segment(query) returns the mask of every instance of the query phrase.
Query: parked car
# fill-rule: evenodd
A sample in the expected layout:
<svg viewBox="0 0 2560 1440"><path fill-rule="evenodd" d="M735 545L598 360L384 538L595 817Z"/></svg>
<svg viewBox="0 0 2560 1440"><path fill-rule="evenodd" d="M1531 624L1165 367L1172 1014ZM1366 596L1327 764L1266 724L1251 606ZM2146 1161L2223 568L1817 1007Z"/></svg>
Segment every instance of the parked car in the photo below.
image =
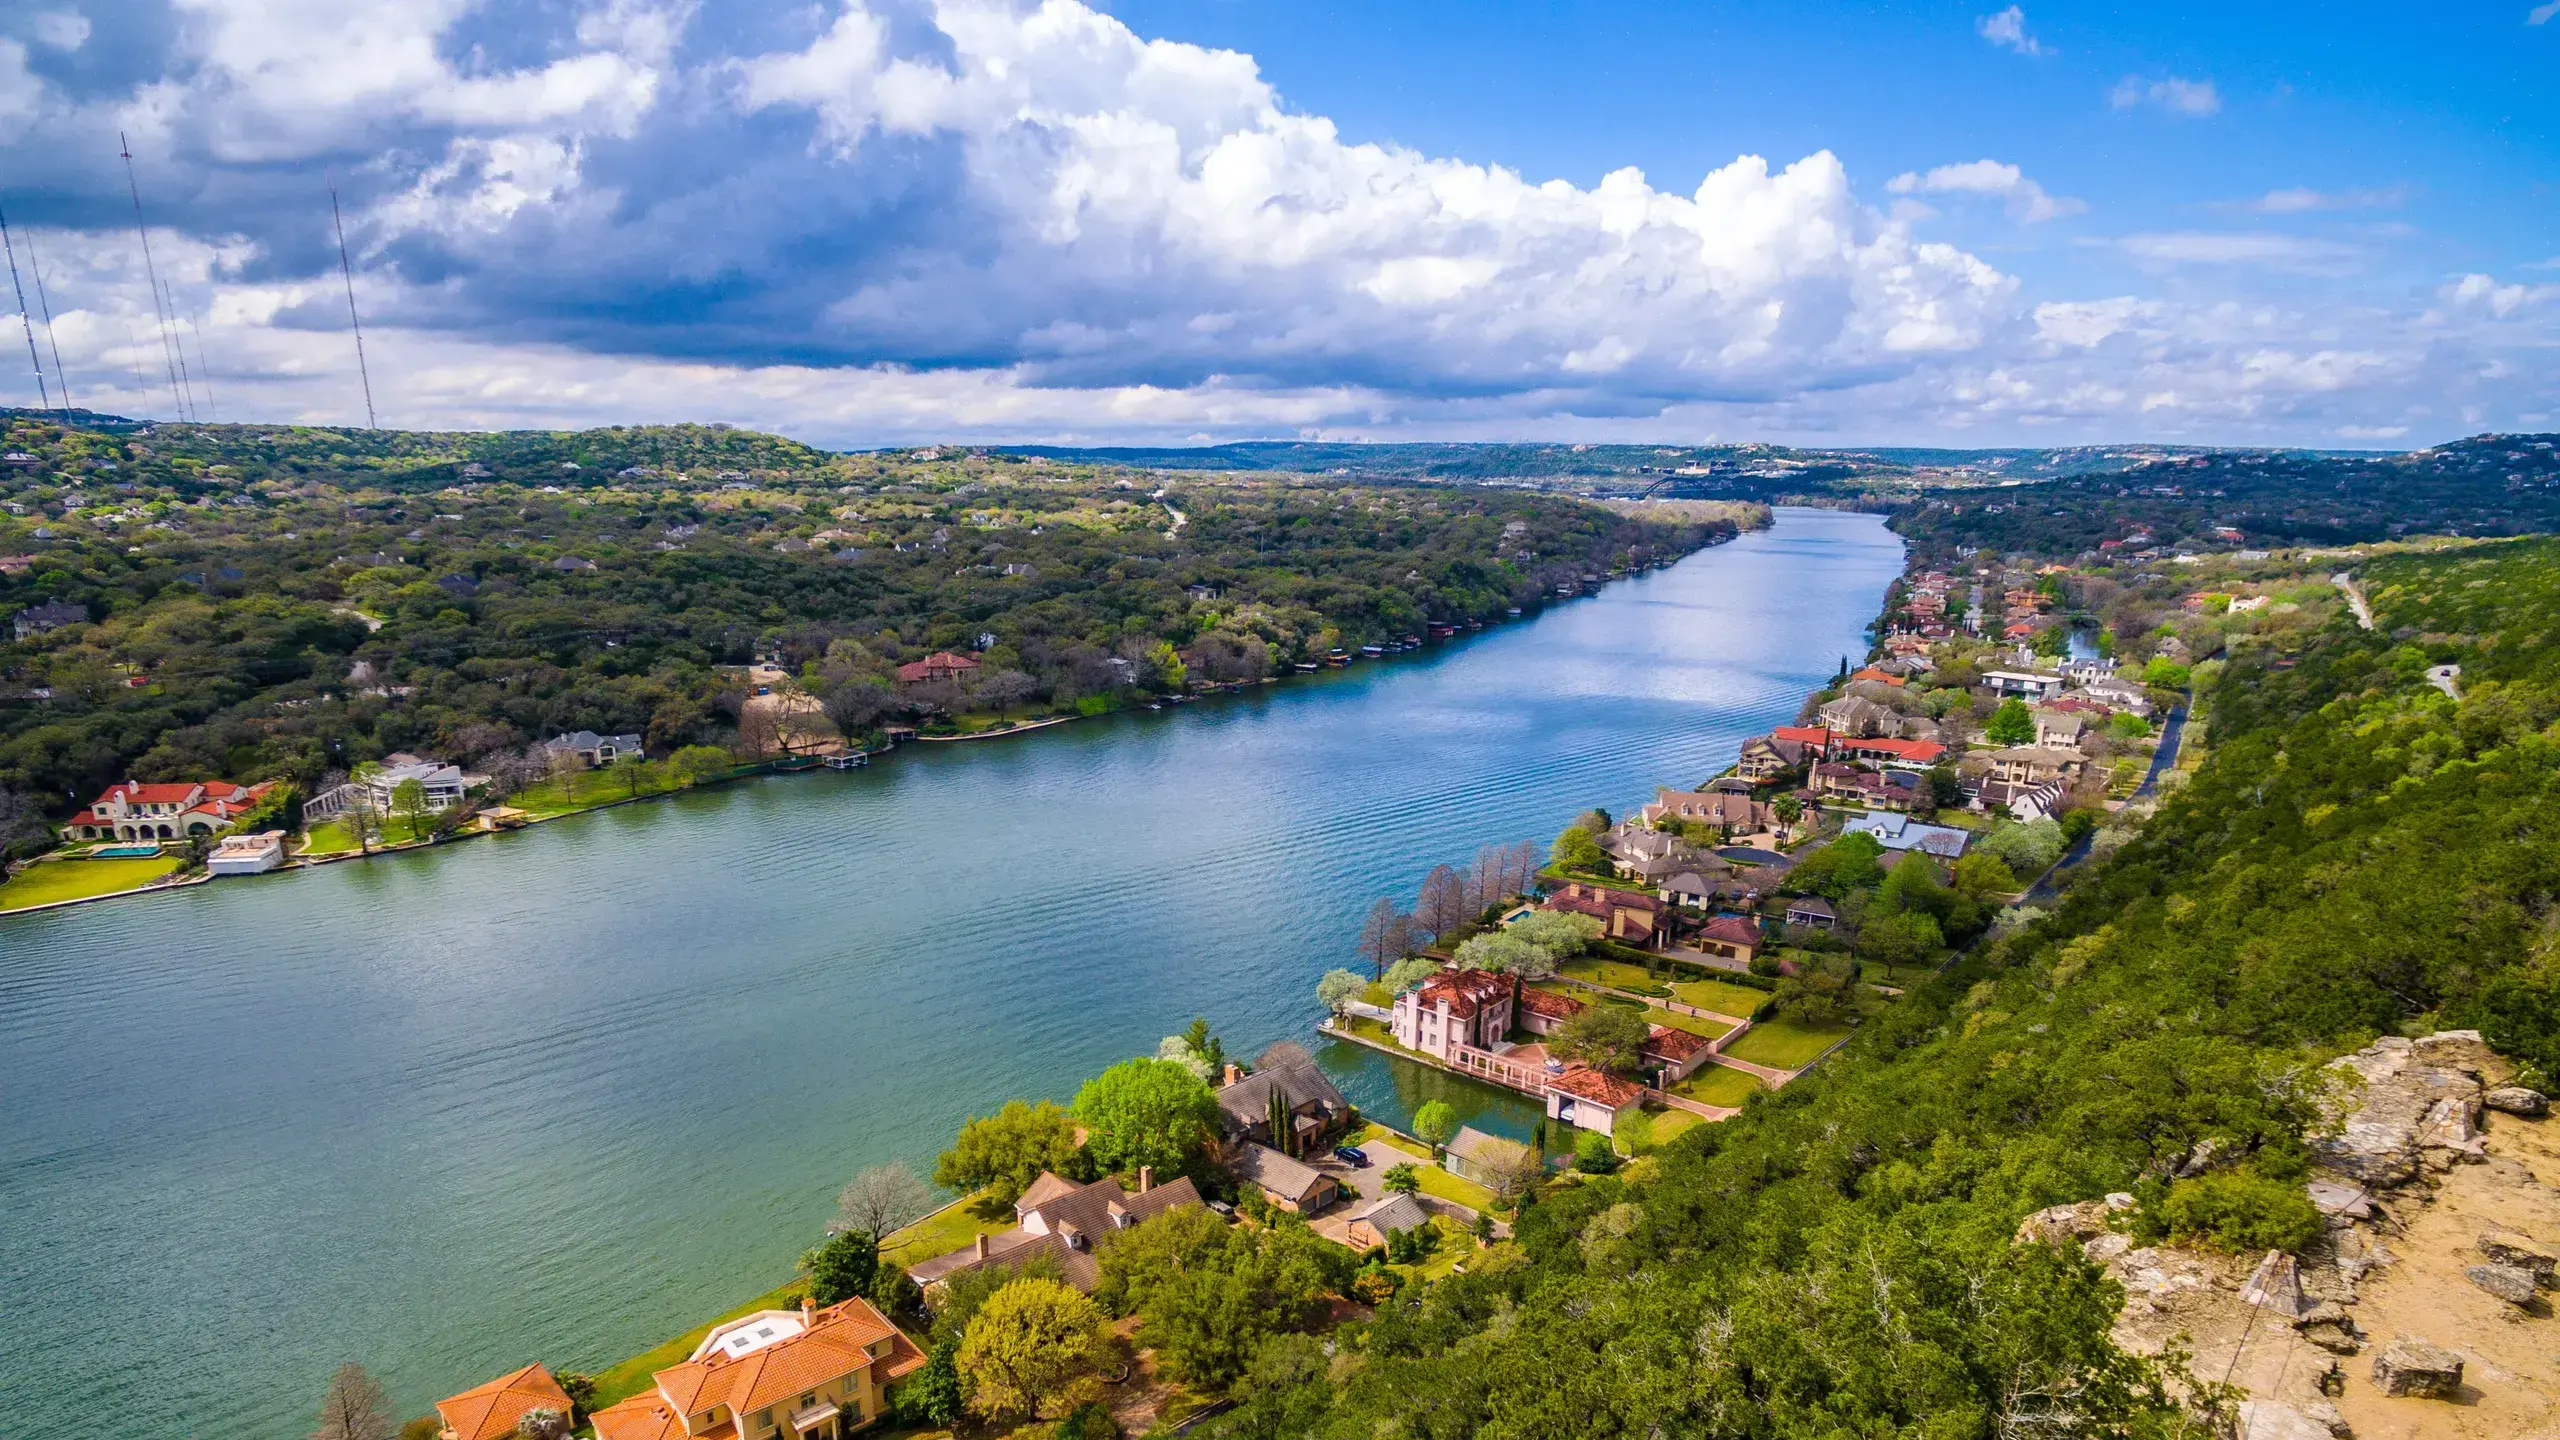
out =
<svg viewBox="0 0 2560 1440"><path fill-rule="evenodd" d="M1359 1167L1367 1167L1368 1158L1363 1150L1356 1146L1337 1146L1333 1152L1335 1158L1347 1164Z"/></svg>

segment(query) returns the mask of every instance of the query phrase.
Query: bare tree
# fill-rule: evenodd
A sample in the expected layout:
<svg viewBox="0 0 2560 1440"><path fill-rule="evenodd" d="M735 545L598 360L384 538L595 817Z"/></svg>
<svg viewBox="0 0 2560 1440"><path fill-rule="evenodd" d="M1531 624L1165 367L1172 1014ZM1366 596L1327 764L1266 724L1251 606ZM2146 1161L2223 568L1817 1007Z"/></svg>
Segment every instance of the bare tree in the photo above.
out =
<svg viewBox="0 0 2560 1440"><path fill-rule="evenodd" d="M894 709L898 702L895 694L885 682L870 676L856 676L847 679L827 692L824 698L826 714L847 734L856 734L869 729L884 715Z"/></svg>
<svg viewBox="0 0 2560 1440"><path fill-rule="evenodd" d="M1417 922L1434 937L1445 936L1460 928L1470 917L1463 885L1454 869L1444 863L1430 870L1422 886L1415 915Z"/></svg>
<svg viewBox="0 0 2560 1440"><path fill-rule="evenodd" d="M836 1230L859 1229L878 1239L934 1210L935 1194L900 1160L861 1170L839 1195Z"/></svg>
<svg viewBox="0 0 2560 1440"><path fill-rule="evenodd" d="M733 751L744 761L750 763L766 757L781 747L780 725L771 710L760 707L746 709L740 716Z"/></svg>
<svg viewBox="0 0 2560 1440"><path fill-rule="evenodd" d="M382 819L373 811L368 797L359 799L340 813L337 819L341 828L358 846L360 853L369 853L371 844L382 834Z"/></svg>
<svg viewBox="0 0 2560 1440"><path fill-rule="evenodd" d="M1500 901L1513 892L1506 882L1506 847L1489 845L1480 848L1475 857L1469 878L1470 897L1479 911Z"/></svg>
<svg viewBox="0 0 2560 1440"><path fill-rule="evenodd" d="M1314 1064L1313 1056L1301 1045L1293 1041L1276 1041L1256 1057L1254 1065L1257 1070L1264 1071Z"/></svg>
<svg viewBox="0 0 2560 1440"><path fill-rule="evenodd" d="M336 1371L320 1406L318 1427L312 1432L311 1440L395 1440L397 1427L386 1391L359 1364L347 1362Z"/></svg>
<svg viewBox="0 0 2560 1440"><path fill-rule="evenodd" d="M1374 902L1365 920L1359 941L1360 955L1372 962L1373 979L1382 979L1386 966L1411 951L1413 936L1413 918L1401 911L1389 900L1382 897Z"/></svg>

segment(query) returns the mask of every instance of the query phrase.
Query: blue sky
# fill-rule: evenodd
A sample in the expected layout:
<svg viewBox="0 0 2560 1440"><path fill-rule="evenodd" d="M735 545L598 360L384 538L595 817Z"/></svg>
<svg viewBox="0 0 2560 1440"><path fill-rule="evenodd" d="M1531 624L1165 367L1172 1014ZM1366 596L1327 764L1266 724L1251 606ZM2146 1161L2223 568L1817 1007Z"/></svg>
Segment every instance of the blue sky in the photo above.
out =
<svg viewBox="0 0 2560 1440"><path fill-rule="evenodd" d="M458 0L44 0L0 18L0 203L39 256L74 399L131 413L337 421L359 412L324 183L339 182L386 422L486 426L722 418L843 445L947 438L1171 441L1283 435L2023 444L2132 440L2411 446L2487 429L2560 429L2560 13L2521 2L2443 7L1544 4L1019 3L1015 0L553 0L503 7ZM113 143L132 132L180 349L213 383L171 390ZM25 366L0 372L0 397L34 399Z"/></svg>

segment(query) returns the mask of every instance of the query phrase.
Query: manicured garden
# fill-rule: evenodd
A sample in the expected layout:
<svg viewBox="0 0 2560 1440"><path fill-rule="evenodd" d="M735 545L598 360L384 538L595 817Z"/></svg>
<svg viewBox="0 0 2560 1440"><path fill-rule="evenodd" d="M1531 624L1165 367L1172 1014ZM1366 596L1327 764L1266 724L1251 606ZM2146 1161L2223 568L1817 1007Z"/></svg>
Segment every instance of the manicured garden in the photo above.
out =
<svg viewBox="0 0 2560 1440"><path fill-rule="evenodd" d="M1567 978L1632 990L1657 986L1661 983L1639 966L1620 961L1583 956L1559 964L1557 973Z"/></svg>
<svg viewBox="0 0 2560 1440"><path fill-rule="evenodd" d="M1725 1107L1739 1107L1751 1096L1764 1088L1757 1078L1745 1072L1711 1063L1702 1066L1689 1077L1670 1087L1669 1093L1704 1104Z"/></svg>
<svg viewBox="0 0 2560 1440"><path fill-rule="evenodd" d="M1848 1027L1839 1025L1814 1026L1781 1018L1762 1022L1723 1052L1735 1058L1770 1067L1793 1070L1808 1064L1851 1032Z"/></svg>
<svg viewBox="0 0 2560 1440"><path fill-rule="evenodd" d="M1650 1022L1685 1031L1711 1040L1720 1038L1734 1028L1731 1023L1683 1014L1657 1006L1649 1006L1646 1011L1646 1017Z"/></svg>
<svg viewBox="0 0 2560 1440"><path fill-rule="evenodd" d="M908 1267L967 1245L978 1235L999 1233L1018 1221L1009 1205L986 1205L982 1192L946 1207L925 1218L892 1233L881 1247L881 1258Z"/></svg>
<svg viewBox="0 0 2560 1440"><path fill-rule="evenodd" d="M113 894L141 887L180 868L181 859L167 856L145 859L57 860L34 862L0 887L0 912Z"/></svg>
<svg viewBox="0 0 2560 1440"><path fill-rule="evenodd" d="M1747 1018L1770 999L1770 993L1734 983L1709 979L1677 981L1671 987L1674 998L1685 1004L1726 1015Z"/></svg>
<svg viewBox="0 0 2560 1440"><path fill-rule="evenodd" d="M1615 1138L1622 1153L1639 1156L1658 1148L1694 1126L1709 1122L1694 1112L1677 1108L1666 1108L1658 1110L1639 1109L1621 1115L1616 1122Z"/></svg>

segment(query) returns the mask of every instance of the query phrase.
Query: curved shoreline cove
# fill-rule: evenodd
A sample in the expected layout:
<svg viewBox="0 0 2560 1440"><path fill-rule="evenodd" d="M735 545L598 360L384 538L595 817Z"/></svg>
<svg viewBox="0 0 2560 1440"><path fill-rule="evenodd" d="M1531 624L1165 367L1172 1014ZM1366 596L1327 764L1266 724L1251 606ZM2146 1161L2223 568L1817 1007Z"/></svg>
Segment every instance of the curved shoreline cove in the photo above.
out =
<svg viewBox="0 0 2560 1440"><path fill-rule="evenodd" d="M1479 1127L1526 1134L1526 1102L1351 1045L1314 1043L1313 980L1348 958L1366 904L1489 842L1548 836L1594 800L1623 807L1721 770L1745 735L1791 718L1803 694L1854 654L1903 553L1878 516L1786 509L1773 526L1444 650L1175 708L1062 727L1024 743L909 747L865 770L774 777L591 814L487 841L196 889L135 903L0 918L0 1254L0 1408L14 1432L79 1434L101 1414L147 1415L146 1430L277 1439L303 1434L333 1368L354 1358L385 1380L401 1414L533 1359L588 1370L637 1352L778 1282L831 1216L835 1189L862 1166L901 1156L925 1172L962 1119L1017 1095L1056 1095L1202 1014L1240 1052L1286 1037L1308 1042L1364 1111L1401 1125L1423 1098L1453 1097Z"/></svg>

